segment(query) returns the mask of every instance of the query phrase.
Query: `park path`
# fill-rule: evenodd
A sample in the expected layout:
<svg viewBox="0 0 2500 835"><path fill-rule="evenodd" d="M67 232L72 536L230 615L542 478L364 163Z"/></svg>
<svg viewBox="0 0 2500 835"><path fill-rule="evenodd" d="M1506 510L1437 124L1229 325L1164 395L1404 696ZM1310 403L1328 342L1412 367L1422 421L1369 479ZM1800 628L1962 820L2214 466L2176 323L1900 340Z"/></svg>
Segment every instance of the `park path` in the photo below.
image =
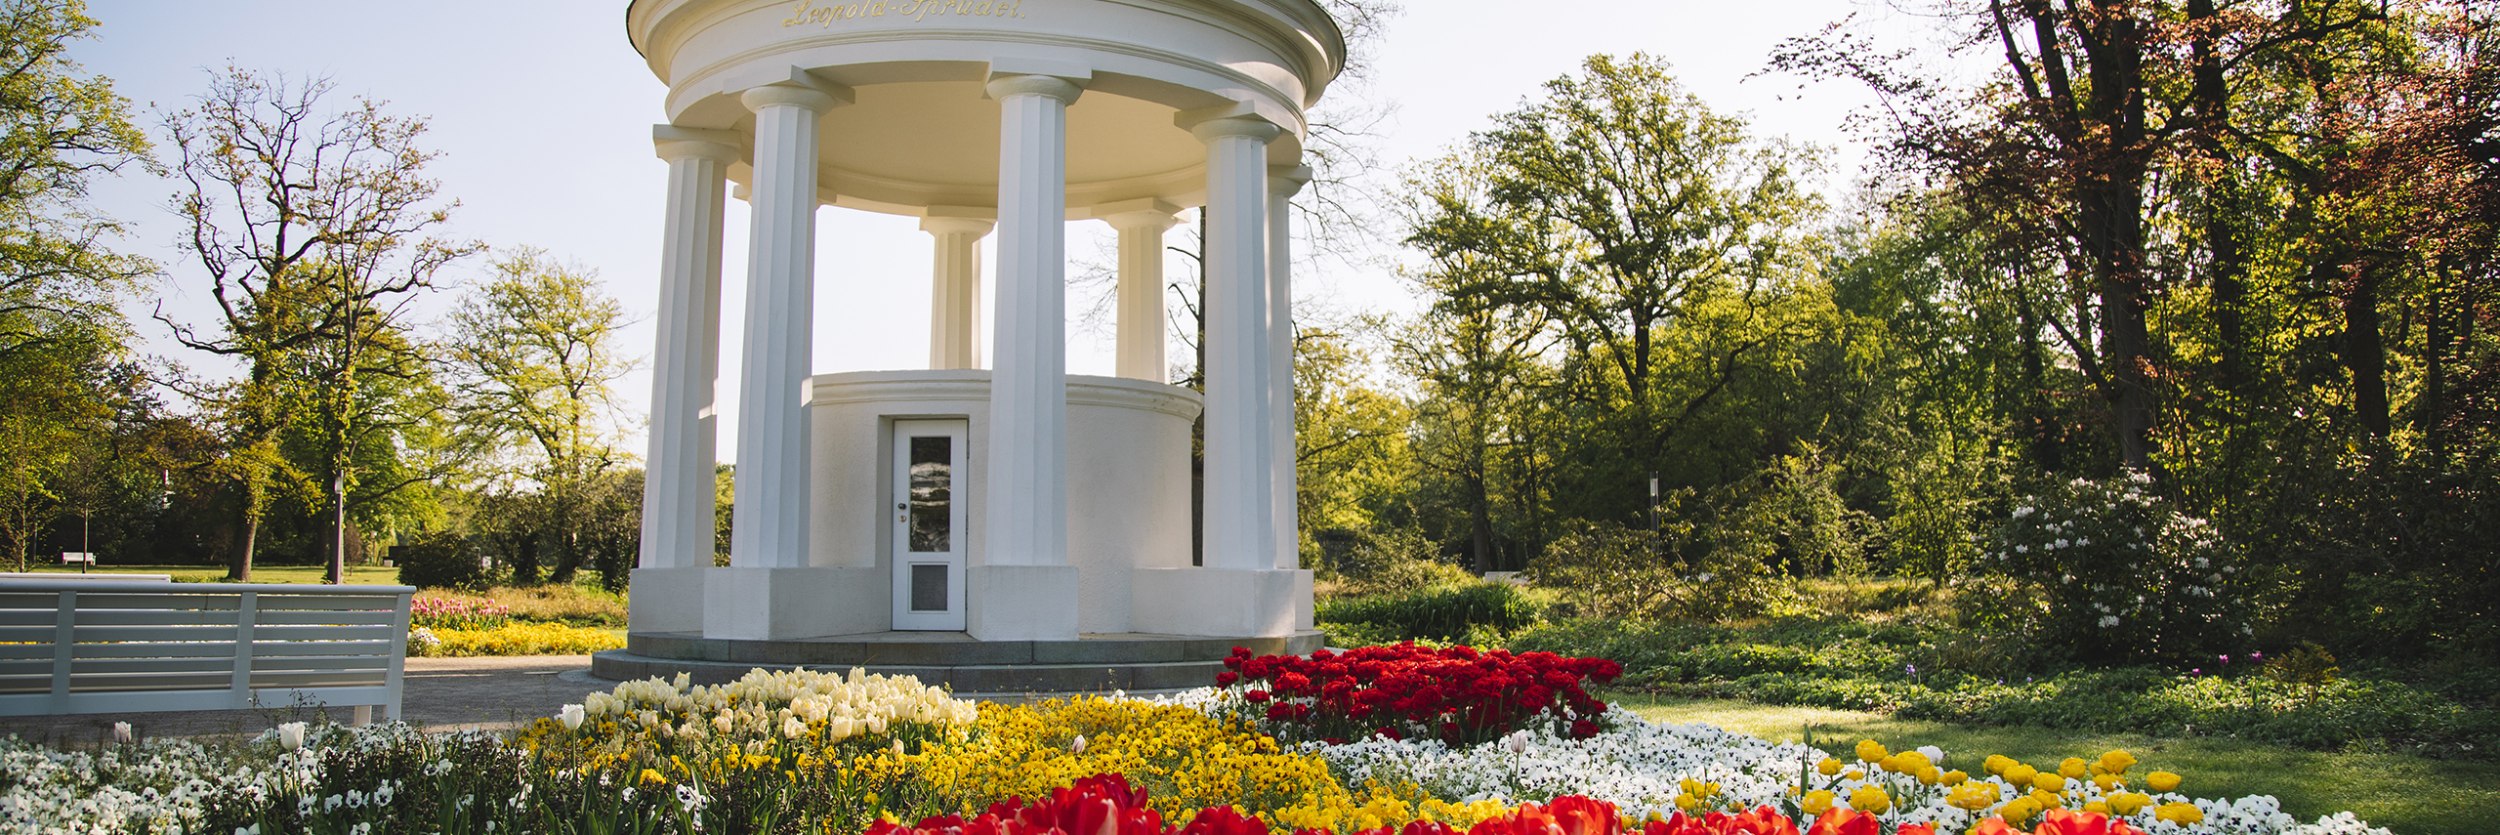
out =
<svg viewBox="0 0 2500 835"><path fill-rule="evenodd" d="M408 659L402 700L404 717L410 722L434 730L515 728L541 716L552 716L565 704L581 702L587 693L613 689L614 683L590 677L588 655ZM254 735L281 722L311 719L315 713L325 713L333 722L352 722L352 711L342 708L322 710L274 705L256 710L146 713L0 718L0 735L14 735L30 740L84 746L109 740L114 722L128 721L140 737Z"/></svg>

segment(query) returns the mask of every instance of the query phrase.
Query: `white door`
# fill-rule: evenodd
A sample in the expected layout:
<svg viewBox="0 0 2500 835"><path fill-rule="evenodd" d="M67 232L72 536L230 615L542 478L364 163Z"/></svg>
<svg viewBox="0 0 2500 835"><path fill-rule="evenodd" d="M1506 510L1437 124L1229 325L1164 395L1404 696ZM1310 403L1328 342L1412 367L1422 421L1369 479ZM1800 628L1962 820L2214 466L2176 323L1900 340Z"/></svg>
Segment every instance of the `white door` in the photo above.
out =
<svg viewBox="0 0 2500 835"><path fill-rule="evenodd" d="M966 629L965 596L966 513L963 499L970 487L965 470L967 423L962 420L898 420L893 423L893 628L897 630L958 631Z"/></svg>

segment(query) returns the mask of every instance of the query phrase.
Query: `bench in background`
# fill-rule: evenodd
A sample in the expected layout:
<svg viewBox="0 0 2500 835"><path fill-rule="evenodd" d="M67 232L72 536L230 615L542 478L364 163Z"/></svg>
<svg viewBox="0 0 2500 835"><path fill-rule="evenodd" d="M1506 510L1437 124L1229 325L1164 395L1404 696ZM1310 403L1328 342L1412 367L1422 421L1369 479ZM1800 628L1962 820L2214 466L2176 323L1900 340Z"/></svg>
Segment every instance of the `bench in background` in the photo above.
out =
<svg viewBox="0 0 2500 835"><path fill-rule="evenodd" d="M185 583L83 579L0 579L0 716L243 709L301 704L354 707L358 723L371 720L371 707L382 706L385 720L399 718L412 588L403 586L345 586Z"/></svg>

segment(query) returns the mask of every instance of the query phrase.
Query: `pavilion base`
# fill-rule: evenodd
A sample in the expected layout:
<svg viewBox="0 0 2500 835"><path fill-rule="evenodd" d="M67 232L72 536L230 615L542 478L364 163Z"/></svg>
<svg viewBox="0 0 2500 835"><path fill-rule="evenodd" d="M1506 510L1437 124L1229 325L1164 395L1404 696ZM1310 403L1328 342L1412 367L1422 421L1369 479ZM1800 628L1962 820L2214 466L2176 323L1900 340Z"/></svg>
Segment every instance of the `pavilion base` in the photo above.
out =
<svg viewBox="0 0 2500 835"><path fill-rule="evenodd" d="M926 685L944 687L962 696L1043 693L1145 693L1211 686L1234 646L1245 647L1258 654L1306 654L1324 646L1325 634L1308 630L1288 636L1235 638L1128 633L1083 635L1074 640L980 641L960 632L886 632L791 640L710 639L694 633L629 633L627 648L595 654L591 674L614 681L688 674L696 684L723 684L758 668L773 670L804 668L839 671L859 666L872 673L914 676Z"/></svg>

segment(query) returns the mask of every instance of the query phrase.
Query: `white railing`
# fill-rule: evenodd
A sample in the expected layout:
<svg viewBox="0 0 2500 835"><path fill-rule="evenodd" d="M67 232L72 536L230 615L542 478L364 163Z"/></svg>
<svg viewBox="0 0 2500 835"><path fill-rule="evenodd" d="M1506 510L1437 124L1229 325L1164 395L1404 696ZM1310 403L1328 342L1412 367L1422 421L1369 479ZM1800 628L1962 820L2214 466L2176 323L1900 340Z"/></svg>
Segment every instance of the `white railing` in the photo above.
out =
<svg viewBox="0 0 2500 835"><path fill-rule="evenodd" d="M0 716L237 709L294 705L354 706L357 722L371 721L370 707L381 706L386 720L399 718L412 588L404 586L339 586L0 579Z"/></svg>

